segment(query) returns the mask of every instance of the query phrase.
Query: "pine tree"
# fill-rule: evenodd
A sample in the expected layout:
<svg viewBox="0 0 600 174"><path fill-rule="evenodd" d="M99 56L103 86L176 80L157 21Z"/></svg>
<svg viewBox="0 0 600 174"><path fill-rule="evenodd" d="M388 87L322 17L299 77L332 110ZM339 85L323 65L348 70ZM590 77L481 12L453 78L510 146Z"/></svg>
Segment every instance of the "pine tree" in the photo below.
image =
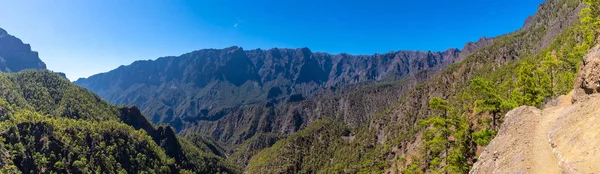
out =
<svg viewBox="0 0 600 174"><path fill-rule="evenodd" d="M542 66L550 76L550 90L549 88L550 95L551 97L555 97L556 91L555 93L555 88L554 83L555 85L556 72L558 68L561 63L558 59L554 52L548 52L545 56L543 61L542 62Z"/></svg>
<svg viewBox="0 0 600 174"><path fill-rule="evenodd" d="M543 91L540 87L539 83L539 79L535 79L535 70L534 66L527 63L523 63L520 67L519 71L517 84L520 88L520 97L519 103L523 105L535 106L539 106L543 101L544 95Z"/></svg>
<svg viewBox="0 0 600 174"><path fill-rule="evenodd" d="M512 101L505 100L500 97L500 93L496 90L495 85L493 82L486 80L482 78L475 78L471 83L469 87L475 94L479 98L475 102L475 110L478 112L489 112L492 117L492 129L495 130L497 129L501 115L501 113L513 108L515 107Z"/></svg>

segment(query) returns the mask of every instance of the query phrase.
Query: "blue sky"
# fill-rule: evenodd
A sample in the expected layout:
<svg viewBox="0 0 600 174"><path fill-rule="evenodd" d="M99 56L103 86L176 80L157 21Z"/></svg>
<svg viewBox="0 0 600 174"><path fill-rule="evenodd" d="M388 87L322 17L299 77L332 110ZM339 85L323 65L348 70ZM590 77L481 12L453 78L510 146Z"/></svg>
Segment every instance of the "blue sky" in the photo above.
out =
<svg viewBox="0 0 600 174"><path fill-rule="evenodd" d="M474 41L483 36L495 36L514 31L521 27L527 16L534 14L542 0L431 0L427 1L415 0L346 0L342 1L316 0L258 0L254 1L232 0L179 1L175 0L84 0L80 1L60 0L44 0L42 1L4 1L0 7L0 27L31 45L51 70L63 72L72 80L111 70L121 65L129 64L136 60L155 59L162 56L180 55L195 50L206 48L221 48L237 45L246 49L282 47L292 48L307 47L314 51L337 53L365 54L382 53L399 50L407 50L440 51L449 48L461 48L467 41Z"/></svg>

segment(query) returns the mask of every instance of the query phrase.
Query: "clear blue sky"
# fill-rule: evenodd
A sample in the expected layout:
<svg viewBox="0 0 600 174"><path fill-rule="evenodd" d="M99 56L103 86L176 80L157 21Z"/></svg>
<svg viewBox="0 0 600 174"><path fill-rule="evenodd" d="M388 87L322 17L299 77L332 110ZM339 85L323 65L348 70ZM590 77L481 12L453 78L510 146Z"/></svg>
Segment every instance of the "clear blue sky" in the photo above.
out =
<svg viewBox="0 0 600 174"><path fill-rule="evenodd" d="M514 31L521 27L527 16L534 14L542 0L364 0L341 0L337 1L321 0L292 0L288 1L274 0L232 0L179 1L173 0L54 0L28 1L3 1L0 6L0 26L12 34L31 44L51 70L65 72L71 80L111 70L121 65L125 65L137 60L155 59L162 56L178 55L203 48L220 48L237 45L247 49L281 47L308 47L315 51L338 53L364 54L383 53L393 50L409 50L438 51L453 47L460 48L468 41L474 41L483 36L495 36Z"/></svg>

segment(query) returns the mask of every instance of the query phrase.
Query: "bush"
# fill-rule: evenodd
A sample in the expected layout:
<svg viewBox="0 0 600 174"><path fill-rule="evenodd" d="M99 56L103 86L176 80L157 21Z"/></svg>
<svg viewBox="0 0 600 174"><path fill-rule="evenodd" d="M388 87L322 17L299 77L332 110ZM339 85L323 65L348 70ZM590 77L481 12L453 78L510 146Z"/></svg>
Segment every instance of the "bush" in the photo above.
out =
<svg viewBox="0 0 600 174"><path fill-rule="evenodd" d="M496 133L497 132L487 129L485 129L480 131L472 133L473 141L475 142L480 146L487 146L494 137L495 137Z"/></svg>

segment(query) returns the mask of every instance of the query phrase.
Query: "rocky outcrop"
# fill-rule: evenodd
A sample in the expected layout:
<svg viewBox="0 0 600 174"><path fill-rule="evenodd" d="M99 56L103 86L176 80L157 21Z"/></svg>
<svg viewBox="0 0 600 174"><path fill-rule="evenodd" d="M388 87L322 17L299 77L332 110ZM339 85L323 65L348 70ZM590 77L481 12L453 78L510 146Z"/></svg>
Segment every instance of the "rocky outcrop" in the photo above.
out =
<svg viewBox="0 0 600 174"><path fill-rule="evenodd" d="M600 43L591 49L584 57L581 67L575 81L573 95L571 101L573 105L565 109L556 120L548 134L549 142L563 172L568 173L599 173L600 171L597 166L600 162L600 158L597 157L600 152L600 142L597 137L600 137L600 110L598 107L600 103Z"/></svg>
<svg viewBox="0 0 600 174"><path fill-rule="evenodd" d="M581 101L586 99L589 94L600 93L600 45L597 45L590 50L583 58L583 64L578 72L580 72L576 78L574 85L575 91L573 98L573 102Z"/></svg>
<svg viewBox="0 0 600 174"><path fill-rule="evenodd" d="M459 54L459 58L465 58L472 53L481 48L485 47L489 45L493 42L495 38L491 38L483 37L476 42L468 42L463 48Z"/></svg>
<svg viewBox="0 0 600 174"><path fill-rule="evenodd" d="M39 57L37 52L31 50L31 46L29 44L25 44L18 38L9 34L3 29L0 28L0 71L5 72L17 72L26 69L46 69L45 63L41 61Z"/></svg>

